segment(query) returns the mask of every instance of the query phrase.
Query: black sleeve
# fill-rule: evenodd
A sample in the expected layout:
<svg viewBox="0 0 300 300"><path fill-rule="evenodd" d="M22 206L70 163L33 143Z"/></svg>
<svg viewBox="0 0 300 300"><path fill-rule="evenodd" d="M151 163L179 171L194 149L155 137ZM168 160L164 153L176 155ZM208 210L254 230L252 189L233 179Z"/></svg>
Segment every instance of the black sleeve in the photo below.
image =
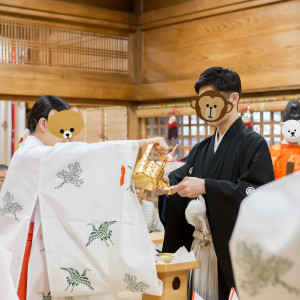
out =
<svg viewBox="0 0 300 300"><path fill-rule="evenodd" d="M159 217L161 221L164 226L166 225L166 214L168 206L168 197L167 197L163 195L162 196L158 196L158 205ZM181 181L186 175L186 164L181 167L175 170L169 174L170 185L175 185ZM181 161L186 163L188 156L185 157L179 161Z"/></svg>
<svg viewBox="0 0 300 300"><path fill-rule="evenodd" d="M185 176L187 176L187 164L184 165L170 173L168 176L170 181L170 185L175 185L182 181Z"/></svg>
<svg viewBox="0 0 300 300"><path fill-rule="evenodd" d="M174 252L178 250L181 246L185 246L189 250L191 246L193 239L193 235L194 227L187 223L185 216L185 210L191 198L183 198L176 194L168 197L164 196L159 196L158 202L159 210L159 215L162 222L165 228L165 235L163 247L163 252ZM188 176L188 170L192 165L194 158L196 151L197 153L198 146L195 146L189 154L188 156L181 160L187 163L178 169L174 171L169 174L170 185L175 185L179 183L184 177Z"/></svg>
<svg viewBox="0 0 300 300"><path fill-rule="evenodd" d="M198 145L197 145L193 147L193 148L189 154L189 155L180 160L181 161L186 163L186 164L170 173L168 176L170 181L170 185L175 185L182 181L189 173L188 172L189 169L192 165L193 160L198 148Z"/></svg>
<svg viewBox="0 0 300 300"><path fill-rule="evenodd" d="M194 227L188 223L185 217L185 210L188 204L191 199L181 197L177 194L175 194L166 199L167 203L167 207L164 225L165 227L165 235L162 252L176 252L181 246L185 246L189 251L193 240Z"/></svg>
<svg viewBox="0 0 300 300"><path fill-rule="evenodd" d="M245 170L237 180L233 182L224 180L211 179L207 178L205 180L205 185L207 202L207 206L210 216L210 218L223 216L218 220L218 224L224 228L230 229L228 233L230 236L233 229L241 201L248 195L250 195L258 187L274 180L274 172L269 150L266 143L262 143L254 155L247 167L244 167Z"/></svg>

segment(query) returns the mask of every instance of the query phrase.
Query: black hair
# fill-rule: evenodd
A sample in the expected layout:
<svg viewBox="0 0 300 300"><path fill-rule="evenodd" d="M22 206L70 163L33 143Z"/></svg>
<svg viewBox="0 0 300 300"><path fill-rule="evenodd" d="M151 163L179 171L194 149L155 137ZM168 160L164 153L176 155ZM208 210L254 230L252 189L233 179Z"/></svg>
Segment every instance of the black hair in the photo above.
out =
<svg viewBox="0 0 300 300"><path fill-rule="evenodd" d="M40 97L33 106L29 114L27 125L27 128L33 133L35 130L38 123L41 118L46 118L44 119L48 120L48 115L52 109L54 109L58 111L66 110L70 109L70 107L65 101L58 97L51 95L45 95L41 97Z"/></svg>
<svg viewBox="0 0 300 300"><path fill-rule="evenodd" d="M196 82L194 87L197 94L199 94L200 87L208 86L212 86L214 90L225 93L226 98L230 98L229 97L231 93L236 92L241 96L241 81L239 75L235 72L227 68L217 67L212 67L205 70L200 76L198 81Z"/></svg>
<svg viewBox="0 0 300 300"><path fill-rule="evenodd" d="M300 120L300 102L298 101L289 101L283 113L283 122L287 121L288 120Z"/></svg>
<svg viewBox="0 0 300 300"><path fill-rule="evenodd" d="M0 164L0 170L8 170L8 166L4 165L5 164Z"/></svg>

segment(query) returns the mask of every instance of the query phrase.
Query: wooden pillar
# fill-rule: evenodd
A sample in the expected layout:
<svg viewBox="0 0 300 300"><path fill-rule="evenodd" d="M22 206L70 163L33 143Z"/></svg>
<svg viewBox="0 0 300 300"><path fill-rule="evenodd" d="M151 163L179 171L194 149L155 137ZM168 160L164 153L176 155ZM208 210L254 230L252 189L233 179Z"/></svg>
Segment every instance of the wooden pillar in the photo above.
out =
<svg viewBox="0 0 300 300"><path fill-rule="evenodd" d="M128 139L131 140L136 140L141 139L141 124L140 120L137 116L136 112L137 108L137 106L130 106L127 108L128 116Z"/></svg>
<svg viewBox="0 0 300 300"><path fill-rule="evenodd" d="M141 118L140 120L139 118L141 125L141 138L144 139L146 138L146 118Z"/></svg>
<svg viewBox="0 0 300 300"><path fill-rule="evenodd" d="M136 84L140 85L143 81L143 33L141 29L137 29L134 33L130 34L129 39L129 48L128 65L129 67L128 72L129 74Z"/></svg>

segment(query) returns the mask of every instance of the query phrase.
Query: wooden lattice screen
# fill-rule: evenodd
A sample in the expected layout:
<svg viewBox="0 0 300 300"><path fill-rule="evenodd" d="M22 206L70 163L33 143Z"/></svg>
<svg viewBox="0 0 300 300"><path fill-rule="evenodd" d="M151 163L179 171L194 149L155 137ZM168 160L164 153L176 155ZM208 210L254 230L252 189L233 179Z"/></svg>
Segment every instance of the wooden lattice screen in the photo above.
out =
<svg viewBox="0 0 300 300"><path fill-rule="evenodd" d="M96 71L118 73L128 73L128 37L108 35L72 30L64 28L58 28L29 24L0 20L0 63L19 64L25 64L43 66L61 67L75 69L93 70Z"/></svg>

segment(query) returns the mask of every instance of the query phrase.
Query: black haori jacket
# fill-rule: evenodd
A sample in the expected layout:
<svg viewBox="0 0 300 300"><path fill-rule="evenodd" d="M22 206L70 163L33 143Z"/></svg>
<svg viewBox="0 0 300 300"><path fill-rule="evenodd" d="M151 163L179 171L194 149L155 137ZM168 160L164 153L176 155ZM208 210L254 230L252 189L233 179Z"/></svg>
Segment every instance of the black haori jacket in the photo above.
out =
<svg viewBox="0 0 300 300"><path fill-rule="evenodd" d="M214 149L215 134L194 146L190 153L185 160L187 164L169 174L170 185L176 185L186 176L196 177L205 179L206 194L204 196L207 209L207 214L211 230L214 245L218 260L219 299L228 299L230 289L235 286L228 245L237 217L241 201L248 195L254 192L256 188L274 180L274 173L270 154L267 143L262 136L246 127L239 117L226 132L215 154ZM189 250L193 239L192 235L194 228L185 220L185 209L191 199L181 197L177 194L169 197L159 197L159 207L160 217L165 227L165 236L163 248L163 252L173 252L183 245Z"/></svg>

